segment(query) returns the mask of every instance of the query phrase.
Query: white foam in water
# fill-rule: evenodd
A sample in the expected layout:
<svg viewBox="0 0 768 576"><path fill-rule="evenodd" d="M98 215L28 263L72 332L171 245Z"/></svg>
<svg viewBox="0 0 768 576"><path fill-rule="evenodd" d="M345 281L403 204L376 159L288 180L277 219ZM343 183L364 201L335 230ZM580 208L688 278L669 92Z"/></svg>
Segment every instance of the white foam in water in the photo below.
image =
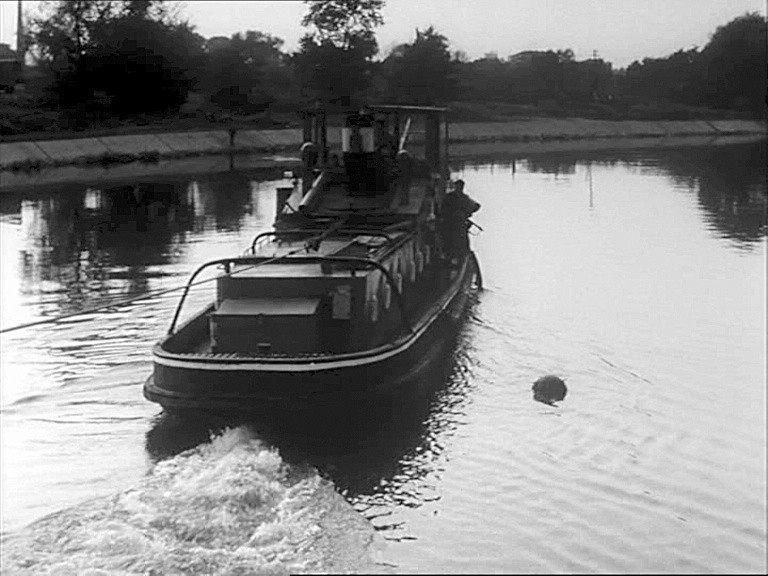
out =
<svg viewBox="0 0 768 576"><path fill-rule="evenodd" d="M139 574L229 574L372 571L374 528L334 492L332 485L313 472L293 473L275 450L264 446L243 427L226 431L208 443L157 464L139 486L110 497L93 500L48 516L3 539L2 574L90 575Z"/></svg>

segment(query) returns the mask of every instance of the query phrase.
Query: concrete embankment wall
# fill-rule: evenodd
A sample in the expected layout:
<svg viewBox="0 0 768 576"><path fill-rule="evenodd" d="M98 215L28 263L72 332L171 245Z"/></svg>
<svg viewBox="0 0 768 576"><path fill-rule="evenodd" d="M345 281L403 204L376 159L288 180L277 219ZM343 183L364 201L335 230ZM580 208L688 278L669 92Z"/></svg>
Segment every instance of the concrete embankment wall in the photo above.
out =
<svg viewBox="0 0 768 576"><path fill-rule="evenodd" d="M22 166L26 163L45 165L58 165L75 164L95 159L125 156L140 158L144 155L155 155L161 157L168 157L212 153L230 150L230 138L227 130L93 137L79 139L0 143L0 170ZM236 132L235 147L240 150L268 151L300 146L302 134L301 130L285 129L281 130L245 130Z"/></svg>
<svg viewBox="0 0 768 576"><path fill-rule="evenodd" d="M275 152L279 150L298 150L302 137L301 129L282 129L278 130L238 130L232 148L227 130L96 137L65 140L49 140L0 143L0 171L93 163L126 162L133 160L165 158L180 158L188 156L234 152ZM766 134L766 124L760 121L740 120L692 121L615 121L580 119L522 118L508 122L460 123L450 125L450 140L457 143L486 142L529 142L534 141L643 137L698 136L714 136L742 134ZM338 139L338 131L331 131L329 139L333 145ZM414 140L419 140L419 134L414 134Z"/></svg>
<svg viewBox="0 0 768 576"><path fill-rule="evenodd" d="M736 120L701 121L697 120L679 121L617 121L582 119L531 118L502 123L467 123L457 124L450 127L450 141L464 142L469 141L509 141L605 138L630 137L660 137L690 135L726 135L748 133L766 133L766 125L760 121Z"/></svg>

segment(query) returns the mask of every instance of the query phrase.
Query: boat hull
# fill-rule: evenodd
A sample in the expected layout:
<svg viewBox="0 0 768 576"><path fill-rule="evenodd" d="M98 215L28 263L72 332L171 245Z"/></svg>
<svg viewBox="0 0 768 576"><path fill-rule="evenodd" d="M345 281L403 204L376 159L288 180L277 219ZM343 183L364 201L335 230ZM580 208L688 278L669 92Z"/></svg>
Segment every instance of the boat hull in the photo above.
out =
<svg viewBox="0 0 768 576"><path fill-rule="evenodd" d="M311 411L328 411L355 403L376 402L377 397L394 393L406 386L412 386L424 372L445 354L459 327L478 272L475 258L469 257L453 284L450 296L436 313L410 337L400 342L349 357L318 359L297 359L293 362L274 363L245 360L207 358L202 355L192 355L188 358L163 352L161 344L156 347L154 372L144 384L144 396L149 400L158 403L168 412L182 414L198 411L220 413L243 412L253 414Z"/></svg>

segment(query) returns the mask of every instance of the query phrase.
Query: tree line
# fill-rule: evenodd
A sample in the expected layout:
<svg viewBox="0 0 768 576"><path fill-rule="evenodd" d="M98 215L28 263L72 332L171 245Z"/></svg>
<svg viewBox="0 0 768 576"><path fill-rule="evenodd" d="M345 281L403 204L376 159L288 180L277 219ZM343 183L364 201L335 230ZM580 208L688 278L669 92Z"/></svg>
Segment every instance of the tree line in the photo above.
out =
<svg viewBox="0 0 768 576"><path fill-rule="evenodd" d="M282 40L265 32L250 30L225 37L204 38L165 0L73 0L48 3L41 16L30 17L26 41L40 71L44 71L48 106L82 115L100 113L123 118L142 113L173 114L189 99L191 92L199 93L204 101L234 113L253 114L269 109L290 110L316 101L347 106L366 100L434 104L459 101L568 109L579 104L599 105L621 112L634 105L672 105L705 107L762 117L766 116L766 54L768 22L759 13L746 14L716 29L704 49L681 50L664 58L647 58L615 71L610 63L598 58L577 61L570 49L524 52L504 58L492 53L471 61L464 53L451 50L450 40L433 27L415 31L413 39L397 46L386 55L380 54L374 30L381 25L384 0L304 0L308 10L301 23L307 30L294 53L284 51Z"/></svg>

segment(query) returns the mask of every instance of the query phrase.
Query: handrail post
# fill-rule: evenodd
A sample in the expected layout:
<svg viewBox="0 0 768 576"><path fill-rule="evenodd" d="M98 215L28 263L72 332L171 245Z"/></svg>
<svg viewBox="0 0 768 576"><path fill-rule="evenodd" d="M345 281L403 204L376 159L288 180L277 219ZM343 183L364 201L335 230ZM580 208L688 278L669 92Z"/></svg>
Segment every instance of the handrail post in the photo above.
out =
<svg viewBox="0 0 768 576"><path fill-rule="evenodd" d="M404 149L408 139L411 123L411 117L409 116L406 121L402 136L401 135L400 141L398 147L398 151Z"/></svg>
<svg viewBox="0 0 768 576"><path fill-rule="evenodd" d="M220 259L208 262L202 265L190 276L181 298L178 304L167 335L172 335L176 325L185 300L189 292L189 290L198 274L208 267L219 264L223 264L229 266L233 260L238 260L238 258L226 258L224 259Z"/></svg>
<svg viewBox="0 0 768 576"><path fill-rule="evenodd" d="M208 264L205 264L193 273L190 277L185 287L180 300L178 304L170 326L168 331L168 335L172 335L174 331L176 324L183 306L185 300L188 294L190 288L193 281L201 270L208 266Z"/></svg>

